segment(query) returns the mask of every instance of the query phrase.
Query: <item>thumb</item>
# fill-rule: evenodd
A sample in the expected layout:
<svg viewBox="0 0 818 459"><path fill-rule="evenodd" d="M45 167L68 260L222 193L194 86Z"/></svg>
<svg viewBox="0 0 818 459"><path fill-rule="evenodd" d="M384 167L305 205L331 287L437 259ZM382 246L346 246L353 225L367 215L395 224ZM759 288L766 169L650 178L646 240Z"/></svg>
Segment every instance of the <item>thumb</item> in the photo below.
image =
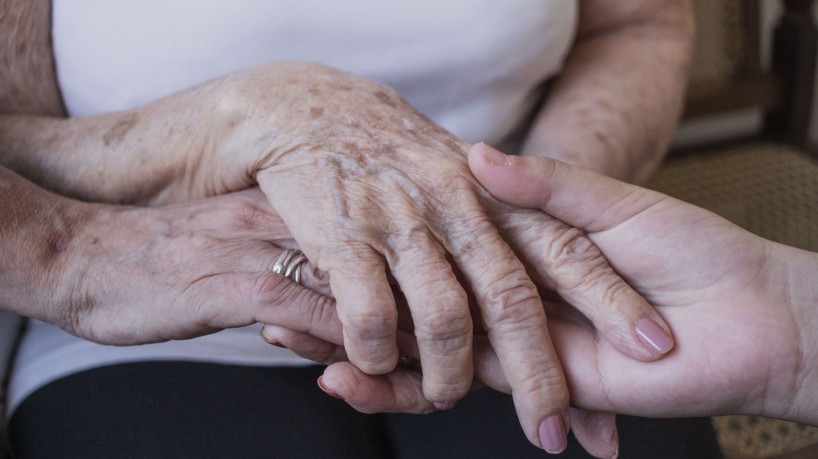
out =
<svg viewBox="0 0 818 459"><path fill-rule="evenodd" d="M509 204L521 207L537 208L568 224L592 232L604 231L623 222L660 201L666 199L664 195L616 180L583 168L544 157L530 157L508 156L485 144L479 143L470 148L468 160L471 171L478 180L492 195Z"/></svg>

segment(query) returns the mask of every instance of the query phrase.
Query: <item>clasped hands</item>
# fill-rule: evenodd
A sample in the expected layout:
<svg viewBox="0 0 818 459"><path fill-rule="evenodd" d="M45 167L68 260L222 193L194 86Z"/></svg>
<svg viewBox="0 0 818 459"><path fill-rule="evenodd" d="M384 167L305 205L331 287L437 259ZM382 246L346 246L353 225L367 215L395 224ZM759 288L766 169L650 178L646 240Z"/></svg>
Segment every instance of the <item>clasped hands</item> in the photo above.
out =
<svg viewBox="0 0 818 459"><path fill-rule="evenodd" d="M172 207L97 212L80 234L91 248L81 254L82 268L69 272L67 284L81 286L71 318L52 320L84 337L121 344L182 338L255 322L267 323L263 335L308 357L329 363L321 384L362 411L421 411L450 407L467 393L475 380L512 393L523 429L532 443L555 453L563 447L569 424L585 447L600 456L611 455L612 417L580 411L569 421L569 391L575 405L607 412L635 412L638 385L656 382L652 369L682 378L658 381L671 388L701 376L665 366L691 355L680 350L656 363L673 345L669 327L652 306L680 306L676 279L645 241L664 249L650 229L668 236L671 227L649 228L639 225L640 212L657 209L641 206L639 192L595 185L599 180L546 161L553 170L541 176L483 145L470 147L416 112L391 89L328 68L294 62L251 69L150 104L127 115L130 125L115 147L151 153L167 164L152 164L145 180L131 163L121 174L123 187L109 186L101 196L89 186L75 191L80 196L120 200L128 188L139 187L139 202ZM139 272L104 272L106 255L121 261L126 253L147 270L143 292L153 292L153 305L168 297L173 300L165 310L139 312L139 298L124 298L112 276L140 278ZM302 288L269 270L283 247L300 247L313 266ZM579 176L589 187L550 197L552 182ZM245 189L257 183L265 196L253 190L183 205L187 201ZM397 364L401 351L419 360L421 371ZM117 227L145 237L105 239ZM76 119L79 130L83 124L119 126L114 120ZM391 284L405 296L406 314L400 316ZM630 368L642 381L623 380L621 368ZM675 239L681 245L696 237L687 231ZM699 285L692 281L689 294L698 301ZM608 425L607 438L600 439L599 424ZM673 214L669 221L690 226L683 218ZM745 262L761 263L754 253ZM703 273L695 282L710 281Z"/></svg>
<svg viewBox="0 0 818 459"><path fill-rule="evenodd" d="M657 360L673 346L669 328L658 313L616 273L583 231L536 210L515 208L491 196L469 172L466 153L470 146L419 114L391 88L315 64L279 63L240 72L127 112L67 121L66 138L107 139L104 144L75 146L78 158L98 158L96 163L62 174L73 181L52 180L62 192L92 200L113 200L174 207L99 211L79 233L85 250L77 257L84 261L66 277L72 287L71 317L50 319L85 338L121 344L183 338L258 321L272 325L265 330L271 339L275 325L291 331L280 342L298 351L300 343L320 339L366 376L417 378L411 405L402 399L383 409L419 411L451 407L471 389L476 374L513 394L523 431L532 443L553 452L562 449L569 426L569 394L563 369L549 334L541 293L559 296L578 310L618 350L639 361ZM269 271L278 252L252 240L290 240L285 246L301 248L324 281L313 291L296 286ZM398 368L399 342L408 342L423 374ZM401 290L410 322L398 333L399 316L392 284ZM489 370L474 352L480 341L489 345L498 358ZM272 208L246 203L259 195L229 196L257 184ZM140 295L125 295L118 286L141 279L139 291L146 304L168 306L137 307ZM99 163L105 164L107 182L98 183ZM224 194L208 205L194 200ZM109 266L124 258L130 262L112 271ZM112 160L109 149L132 161ZM315 297L331 291L333 302ZM104 237L129 232L129 239ZM293 314L303 304L301 321Z"/></svg>

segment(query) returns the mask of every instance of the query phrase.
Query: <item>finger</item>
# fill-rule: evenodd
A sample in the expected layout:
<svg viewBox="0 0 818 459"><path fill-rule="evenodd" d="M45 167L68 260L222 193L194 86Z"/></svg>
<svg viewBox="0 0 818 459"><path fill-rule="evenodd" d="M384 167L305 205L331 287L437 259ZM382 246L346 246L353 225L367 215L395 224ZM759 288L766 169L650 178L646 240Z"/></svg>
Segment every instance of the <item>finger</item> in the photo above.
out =
<svg viewBox="0 0 818 459"><path fill-rule="evenodd" d="M571 429L579 442L590 454L600 458L617 457L619 443L614 414L590 411L571 408ZM510 388L500 366L498 357L484 337L479 336L475 338L475 372L477 380L491 388L506 393L510 392Z"/></svg>
<svg viewBox="0 0 818 459"><path fill-rule="evenodd" d="M344 346L350 361L362 371L369 374L384 374L393 370L398 360L398 350L396 342L397 311L393 295L387 279L385 263L381 256L368 247L351 245L341 253L336 253L333 262L327 262L331 288L335 295L338 316L343 324Z"/></svg>
<svg viewBox="0 0 818 459"><path fill-rule="evenodd" d="M472 323L466 295L455 276L442 248L425 233L404 244L409 248L394 255L395 260L390 260L391 272L400 285L411 312L423 374L423 392L429 401L442 403L452 403L462 398L469 390L473 379L472 362Z"/></svg>
<svg viewBox="0 0 818 459"><path fill-rule="evenodd" d="M311 262L308 261L299 265L296 269L300 270L300 285L322 295L334 298L330 284L329 275L315 267ZM283 251L281 247L271 246L269 253L275 258L263 257L261 253L252 258L260 261L252 266L273 272L275 262ZM268 254L268 249L263 251ZM282 276L286 278L283 274L278 274Z"/></svg>
<svg viewBox="0 0 818 459"><path fill-rule="evenodd" d="M498 357L491 345L486 335L479 335L474 337L474 359L475 377L477 381L495 390L505 393L511 393L511 387L507 377L504 373Z"/></svg>
<svg viewBox="0 0 818 459"><path fill-rule="evenodd" d="M599 412L571 408L571 414L572 430L577 440L588 453L598 458L614 458L618 456L619 446L618 432L616 426L616 414Z"/></svg>
<svg viewBox="0 0 818 459"><path fill-rule="evenodd" d="M299 332L282 327L267 324L263 326L260 334L265 341L271 344L289 349L303 358L327 365L337 362L347 360L346 354L342 345L323 340L307 333Z"/></svg>
<svg viewBox="0 0 818 459"><path fill-rule="evenodd" d="M328 236L333 244L325 244L301 245L306 255L329 275L331 288L336 300L337 314L343 325L344 346L351 362L367 374L384 374L394 369L398 359L398 351L395 339L397 323L397 312L386 274L386 265L382 256L366 241L369 235L360 233L368 231L360 227L344 228L329 223L317 229L319 220L309 223L308 219L292 217L304 214L303 203L309 203L312 198L323 199L323 195L311 195L305 187L298 186L298 178L285 174L275 174L271 168L259 172L256 177L261 189L292 229L305 243L311 239L308 235L320 234L317 239L326 242ZM346 213L348 209L344 203L342 213ZM346 214L344 218L350 220L350 215Z"/></svg>
<svg viewBox="0 0 818 459"><path fill-rule="evenodd" d="M472 216L472 222L463 222L464 233L452 232L447 248L457 263L460 272L476 302L490 341L497 353L504 372L510 383L517 413L524 430L531 443L551 452L559 452L567 446L568 414L568 392L561 366L549 337L542 302L524 267L510 248L501 238L495 226L484 216ZM476 202L469 208L480 208Z"/></svg>
<svg viewBox="0 0 818 459"><path fill-rule="evenodd" d="M194 313L202 328L213 330L243 326L258 322L273 324L309 334L330 342L343 342L343 334L341 322L337 314L334 301L330 298L298 285L283 276L270 272L239 272L206 277L194 283L186 292L186 299L191 306L189 310Z"/></svg>
<svg viewBox="0 0 818 459"><path fill-rule="evenodd" d="M394 371L385 375L367 375L351 364L344 361L328 366L319 380L319 386L327 393L337 398L341 398L358 411L365 413L387 413L391 412L410 413L427 413L435 410L434 404L425 398L422 387L421 374L415 371L399 367Z"/></svg>
<svg viewBox="0 0 818 459"><path fill-rule="evenodd" d="M522 231L511 231L509 236L540 282L554 289L567 301L591 320L596 328L624 354L640 360L652 360L663 356L673 348L674 344L670 328L650 304L616 273L600 250L580 229L551 220L543 214L541 218L551 228L551 232L532 231L531 227ZM470 164L473 170L491 185L490 192L514 205L534 206L549 211L547 182L562 181L562 172L588 172L551 160L547 162L508 157L485 145L479 145L470 152ZM572 213L580 203L571 201ZM501 167L493 166L488 161L505 164ZM529 176L535 168L540 177ZM593 209L588 212L602 213L603 209ZM498 155L505 160L490 159ZM523 179L530 181L523 186ZM592 221L585 218L584 223ZM623 195L620 199L627 200Z"/></svg>
<svg viewBox="0 0 818 459"><path fill-rule="evenodd" d="M529 271L538 284L553 289L566 301L584 314L603 335L622 353L638 360L654 360L664 355L672 349L674 343L668 327L660 315L651 307L649 303L616 273L598 247L580 230L553 219L544 213L538 213L530 217L541 222L516 231L509 231L506 237L512 245L519 248L520 256L529 267Z"/></svg>
<svg viewBox="0 0 818 459"><path fill-rule="evenodd" d="M668 198L662 194L622 182L588 170L545 157L514 157L505 155L490 146L481 143L473 146L469 153L468 161L472 173L489 192L500 200L519 207L537 208L573 226L591 233L607 230L625 221Z"/></svg>

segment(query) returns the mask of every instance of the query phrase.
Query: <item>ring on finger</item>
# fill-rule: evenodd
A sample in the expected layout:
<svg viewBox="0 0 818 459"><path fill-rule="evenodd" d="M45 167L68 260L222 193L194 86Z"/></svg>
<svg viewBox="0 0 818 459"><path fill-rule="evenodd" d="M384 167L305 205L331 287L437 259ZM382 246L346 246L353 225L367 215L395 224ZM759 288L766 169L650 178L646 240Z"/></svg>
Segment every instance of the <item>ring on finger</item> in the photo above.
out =
<svg viewBox="0 0 818 459"><path fill-rule="evenodd" d="M297 249L288 249L280 254L273 266L272 270L274 273L281 274L299 284L301 283L301 266L308 261L303 252Z"/></svg>

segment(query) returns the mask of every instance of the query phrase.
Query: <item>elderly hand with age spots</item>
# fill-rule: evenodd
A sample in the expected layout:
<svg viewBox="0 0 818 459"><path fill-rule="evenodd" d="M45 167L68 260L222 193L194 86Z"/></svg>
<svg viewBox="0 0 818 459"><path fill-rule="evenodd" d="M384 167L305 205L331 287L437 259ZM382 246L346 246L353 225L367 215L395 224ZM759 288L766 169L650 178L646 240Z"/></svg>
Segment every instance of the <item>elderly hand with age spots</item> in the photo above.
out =
<svg viewBox="0 0 818 459"><path fill-rule="evenodd" d="M583 230L621 275L653 304L672 326L679 342L673 353L658 362L647 363L627 358L571 309L548 304L549 329L566 372L573 405L604 412L661 417L743 413L783 418L818 425L818 398L814 389L818 383L818 346L812 337L818 326L818 254L776 244L756 236L707 211L655 192L629 185L580 168L546 158L510 158L483 144L470 149L469 167L488 190L508 203L542 210ZM422 406L413 395L417 393L417 381L407 377L377 378L363 374L344 362L330 365L321 381L352 404L366 404L371 398L407 410ZM494 388L510 390L490 343L476 339L475 364L479 378Z"/></svg>
<svg viewBox="0 0 818 459"><path fill-rule="evenodd" d="M322 67L293 64L257 69L238 78L237 94L261 95L271 109L238 131L272 125L287 135L266 141L255 162L257 180L313 264L328 273L344 330L345 355L366 374L386 374L394 369L398 359L396 340L397 312L386 276L391 274L404 292L412 314L423 373L423 398L446 407L466 394L472 382L472 325L467 298L472 298L511 385L520 420L531 443L558 451L565 442L568 397L559 363L550 344L540 298L525 266L529 266L539 285L553 289L586 314L626 354L642 360L654 360L668 351L673 344L659 316L613 272L593 245L573 229L542 214L514 209L486 195L469 175L465 160L466 145L418 113L389 88ZM538 240L550 250L533 253L515 253L510 246L527 245ZM295 108L285 102L294 97L301 102ZM283 94L275 82L280 80L287 91ZM302 77L292 80L293 70ZM644 342L646 336L661 338ZM255 138L245 133L237 138Z"/></svg>
<svg viewBox="0 0 818 459"><path fill-rule="evenodd" d="M329 275L349 360L367 374L387 374L397 366L397 311L387 277L392 276L406 295L423 368L423 397L446 407L468 392L473 376L472 301L510 382L521 422L530 442L555 451L564 440L542 445L543 431L563 440L567 418L568 394L562 370L549 338L537 286L554 291L583 313L619 350L638 360L656 360L672 347L669 331L658 314L613 272L598 250L578 231L541 213L513 208L493 198L475 182L467 168L465 151L470 147L417 112L388 87L319 65L302 63L278 63L239 72L130 111L92 117L62 120L40 120L49 147L67 152L62 165L97 159L107 173L101 182L94 168L79 167L79 174L55 174L54 189L90 200L130 200L153 205L185 201L259 185L312 263ZM97 145L124 120L130 121L115 145ZM545 248L535 252L514 251L531 243ZM133 158L123 170L120 158ZM152 161L141 161L149 153Z"/></svg>

